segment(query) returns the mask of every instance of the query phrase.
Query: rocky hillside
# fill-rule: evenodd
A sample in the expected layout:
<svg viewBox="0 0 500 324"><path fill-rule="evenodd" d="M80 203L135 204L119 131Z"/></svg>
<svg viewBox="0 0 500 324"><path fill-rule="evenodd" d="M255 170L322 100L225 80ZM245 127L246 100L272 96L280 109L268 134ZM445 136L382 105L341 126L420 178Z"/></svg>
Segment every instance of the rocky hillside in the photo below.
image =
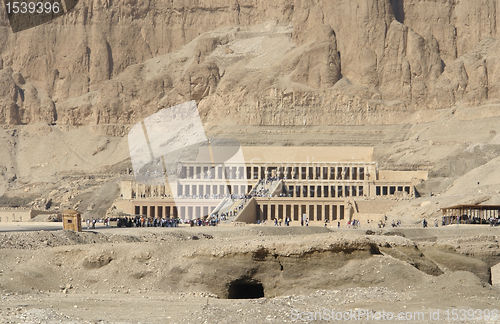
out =
<svg viewBox="0 0 500 324"><path fill-rule="evenodd" d="M438 110L459 105L498 103L500 96L498 85L498 19L496 2L491 0L391 1L387 0L277 1L269 2L252 0L242 1L98 1L81 0L72 12L50 23L15 34L11 32L4 12L0 18L0 94L0 123L13 125L39 123L80 125L93 124L131 124L164 107L195 99L208 115L219 121L230 110L236 123L260 125L336 125L388 124L435 120L440 117Z"/></svg>

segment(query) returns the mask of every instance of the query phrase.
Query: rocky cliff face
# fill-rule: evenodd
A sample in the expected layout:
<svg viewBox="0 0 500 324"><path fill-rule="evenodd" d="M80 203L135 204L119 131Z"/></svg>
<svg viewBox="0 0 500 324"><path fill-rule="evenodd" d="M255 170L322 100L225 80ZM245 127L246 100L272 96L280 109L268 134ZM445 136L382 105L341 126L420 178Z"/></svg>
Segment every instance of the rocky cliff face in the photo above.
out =
<svg viewBox="0 0 500 324"><path fill-rule="evenodd" d="M39 123L70 125L99 124L132 124L159 109L194 99L198 101L206 122L264 125L331 125L389 124L434 120L437 115L436 110L462 105L496 104L500 100L499 77L498 7L495 0L458 1L454 0L425 1L417 0L330 0L276 1L244 0L222 1L167 1L131 0L123 1L81 0L74 10L53 22L15 34L11 33L4 11L0 17L0 123L13 125Z"/></svg>

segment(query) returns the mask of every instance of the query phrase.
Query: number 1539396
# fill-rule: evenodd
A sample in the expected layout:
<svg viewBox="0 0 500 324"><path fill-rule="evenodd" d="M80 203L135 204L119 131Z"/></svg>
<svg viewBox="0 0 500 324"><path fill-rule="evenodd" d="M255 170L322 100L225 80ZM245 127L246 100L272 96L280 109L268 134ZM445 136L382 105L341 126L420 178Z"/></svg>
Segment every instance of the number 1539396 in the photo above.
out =
<svg viewBox="0 0 500 324"><path fill-rule="evenodd" d="M53 3L49 2L12 2L10 1L5 3L8 14L43 14L43 13L48 14L52 13L56 14L60 12L60 6L59 2L54 1Z"/></svg>

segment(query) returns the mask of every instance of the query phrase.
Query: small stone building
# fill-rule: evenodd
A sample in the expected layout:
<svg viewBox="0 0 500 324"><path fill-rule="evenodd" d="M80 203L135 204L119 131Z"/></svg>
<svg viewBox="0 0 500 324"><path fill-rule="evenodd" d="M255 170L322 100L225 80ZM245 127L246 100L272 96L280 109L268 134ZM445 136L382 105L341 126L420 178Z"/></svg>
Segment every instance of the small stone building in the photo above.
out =
<svg viewBox="0 0 500 324"><path fill-rule="evenodd" d="M75 231L80 232L82 231L81 220L81 213L77 211L72 209L69 209L62 212L63 228L63 229L67 230L71 230Z"/></svg>

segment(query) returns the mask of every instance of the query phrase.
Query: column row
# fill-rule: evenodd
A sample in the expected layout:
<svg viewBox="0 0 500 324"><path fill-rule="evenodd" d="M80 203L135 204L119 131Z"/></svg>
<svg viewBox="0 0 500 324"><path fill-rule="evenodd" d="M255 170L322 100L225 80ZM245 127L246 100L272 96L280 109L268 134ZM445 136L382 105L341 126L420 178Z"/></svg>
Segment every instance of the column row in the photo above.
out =
<svg viewBox="0 0 500 324"><path fill-rule="evenodd" d="M203 206L153 206L135 205L135 215L139 216L154 217L165 218L169 217L172 218L191 219L195 219L204 217L209 215L214 210L216 206L209 205Z"/></svg>
<svg viewBox="0 0 500 324"><path fill-rule="evenodd" d="M398 193L405 193L409 195L413 194L410 186L376 186L375 189L375 195L377 196L381 196L394 195Z"/></svg>
<svg viewBox="0 0 500 324"><path fill-rule="evenodd" d="M195 196L202 197L216 195L227 195L232 194L239 195L243 195L247 193L250 187L245 185L229 185L199 184L178 184L177 189L177 196L185 196L190 197Z"/></svg>
<svg viewBox="0 0 500 324"><path fill-rule="evenodd" d="M345 185L335 186L327 185L329 186L321 185L290 185L283 189L285 196L290 197L339 197L360 196L367 195L364 190L364 186L354 186Z"/></svg>
<svg viewBox="0 0 500 324"><path fill-rule="evenodd" d="M208 166L182 166L180 171L179 178L182 179L245 179L245 168L242 166L232 166L234 167L218 166L214 167Z"/></svg>
<svg viewBox="0 0 500 324"><path fill-rule="evenodd" d="M366 168L363 166L314 166L288 167L274 166L268 165L270 166L251 166L247 167L247 178L252 179L263 179L276 176L282 179L288 179L311 180L317 179L334 180L363 180L368 179L368 175L366 173Z"/></svg>
<svg viewBox="0 0 500 324"><path fill-rule="evenodd" d="M274 221L274 219L280 219L284 221L287 217L294 221L300 221L308 219L311 221L332 221L343 220L350 215L345 215L345 209L344 205L316 204L259 204L257 207L257 212L256 219L262 221Z"/></svg>

